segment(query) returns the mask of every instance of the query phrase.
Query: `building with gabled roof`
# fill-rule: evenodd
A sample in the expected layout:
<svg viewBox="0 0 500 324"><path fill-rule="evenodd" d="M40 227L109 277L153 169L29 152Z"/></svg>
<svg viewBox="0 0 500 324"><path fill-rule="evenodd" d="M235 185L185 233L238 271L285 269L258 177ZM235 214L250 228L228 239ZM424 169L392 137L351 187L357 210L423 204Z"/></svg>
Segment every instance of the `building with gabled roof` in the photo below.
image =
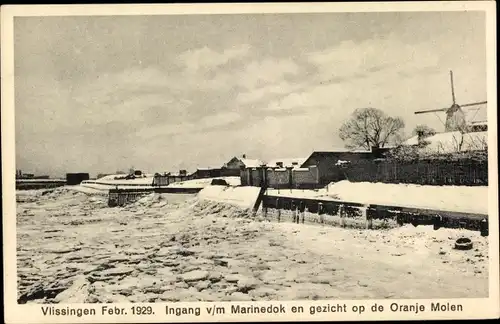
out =
<svg viewBox="0 0 500 324"><path fill-rule="evenodd" d="M224 164L223 168L229 169L240 170L243 168L254 168L262 166L264 162L258 159L248 159L244 153L241 157L233 157L231 160Z"/></svg>
<svg viewBox="0 0 500 324"><path fill-rule="evenodd" d="M326 151L314 151L304 162L301 166L301 168L309 168L314 166L317 167L319 176L319 183L325 185L331 182L343 180L345 177L343 170L340 165L351 162L362 160L371 160L383 157L383 154L389 150L389 148L374 148L371 150L351 150L341 148L343 149L337 149Z"/></svg>

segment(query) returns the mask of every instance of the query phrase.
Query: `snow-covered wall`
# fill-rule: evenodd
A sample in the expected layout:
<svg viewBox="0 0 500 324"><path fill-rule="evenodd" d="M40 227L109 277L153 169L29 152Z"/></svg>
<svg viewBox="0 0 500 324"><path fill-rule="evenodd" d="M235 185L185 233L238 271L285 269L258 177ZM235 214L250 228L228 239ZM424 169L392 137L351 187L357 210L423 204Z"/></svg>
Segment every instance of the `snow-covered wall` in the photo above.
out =
<svg viewBox="0 0 500 324"><path fill-rule="evenodd" d="M435 186L408 184L398 184L376 183L362 182L354 183L347 181L342 181L328 185L326 195L335 197L336 199L367 204L376 204L394 206L410 207L470 213L488 214L488 186Z"/></svg>

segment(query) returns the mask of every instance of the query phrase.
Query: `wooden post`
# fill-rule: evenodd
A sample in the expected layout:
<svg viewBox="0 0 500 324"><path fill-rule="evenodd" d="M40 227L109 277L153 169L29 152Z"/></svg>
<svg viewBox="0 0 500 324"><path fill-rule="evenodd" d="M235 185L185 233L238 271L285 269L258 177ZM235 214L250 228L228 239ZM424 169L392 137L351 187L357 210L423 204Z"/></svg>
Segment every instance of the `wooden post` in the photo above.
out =
<svg viewBox="0 0 500 324"><path fill-rule="evenodd" d="M323 210L323 205L320 201L320 203L318 203L318 213L321 225L322 224L324 223Z"/></svg>
<svg viewBox="0 0 500 324"><path fill-rule="evenodd" d="M301 213L301 223L304 224L305 220L305 214L306 210L304 209Z"/></svg>
<svg viewBox="0 0 500 324"><path fill-rule="evenodd" d="M248 174L249 186L254 186L253 169L251 168L246 169L248 170Z"/></svg>
<svg viewBox="0 0 500 324"><path fill-rule="evenodd" d="M434 230L438 230L441 226L442 221L442 217L439 215L435 215L433 219L433 228Z"/></svg>
<svg viewBox="0 0 500 324"><path fill-rule="evenodd" d="M305 203L304 201L300 201L299 206L300 218L300 222L304 223L305 213ZM297 223L299 223L299 219L298 218Z"/></svg>
<svg viewBox="0 0 500 324"><path fill-rule="evenodd" d="M489 234L489 230L488 221L487 219L483 219L480 224L480 230L481 236L488 236Z"/></svg>
<svg viewBox="0 0 500 324"><path fill-rule="evenodd" d="M276 198L276 208L278 213L277 217L277 221L280 222L281 216L281 212L280 199L278 198Z"/></svg>
<svg viewBox="0 0 500 324"><path fill-rule="evenodd" d="M404 222L403 215L400 214L402 213L398 213L396 217L396 221L398 226L400 226L400 227L404 225Z"/></svg>
<svg viewBox="0 0 500 324"><path fill-rule="evenodd" d="M361 208L362 213L364 220L365 218L366 229L372 229L373 225L373 221L369 212L368 211L368 206L365 206Z"/></svg>
<svg viewBox="0 0 500 324"><path fill-rule="evenodd" d="M338 211L338 215L340 218L340 225L341 227L345 227L345 213L344 206L342 203L339 207Z"/></svg>

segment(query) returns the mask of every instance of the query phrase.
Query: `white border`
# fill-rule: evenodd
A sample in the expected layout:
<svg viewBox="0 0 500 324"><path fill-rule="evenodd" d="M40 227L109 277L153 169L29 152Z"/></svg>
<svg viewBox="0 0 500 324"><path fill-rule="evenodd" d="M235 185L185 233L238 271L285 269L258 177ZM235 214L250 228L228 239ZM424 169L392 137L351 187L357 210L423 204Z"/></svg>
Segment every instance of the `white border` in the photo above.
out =
<svg viewBox="0 0 500 324"><path fill-rule="evenodd" d="M321 3L210 4L148 5L46 5L2 6L1 11L1 60L2 97L1 105L2 123L2 194L3 216L4 258L4 306L6 323L61 323L71 321L76 323L95 322L109 323L124 322L149 322L248 321L294 321L355 320L464 319L498 318L500 314L499 309L499 260L498 205L497 144L496 59L496 20L495 1L472 1L454 2L434 1L432 2ZM490 212L489 261L489 298L441 300L443 302L460 303L465 307L462 313L438 313L426 312L417 314L393 312L374 313L366 312L360 315L349 313L325 313L311 316L307 311L309 305L327 305L328 301L309 301L240 302L239 305L258 305L283 304L289 309L294 305L303 305L307 312L301 314L294 314L290 312L284 315L251 315L247 316L230 314L215 316L206 315L205 307L216 304L229 310L232 303L225 302L211 303L176 303L176 306L201 306L202 316L190 316L180 317L160 315L168 303L147 304L153 306L157 316L99 316L77 318L71 317L46 317L41 315L40 304L18 305L16 301L16 232L15 191L14 86L13 17L18 16L75 16L98 15L155 15L265 13L360 12L403 11L465 11L486 11L487 45L487 68L489 136L489 208ZM383 304L387 310L391 302L410 304L419 303L430 307L430 303L440 300L384 300L330 301L330 303L340 302L349 305L363 305L368 308L374 303ZM79 305L96 309L99 315L102 305L86 305ZM112 306L129 307L130 305L111 304ZM79 307L75 303L71 307Z"/></svg>

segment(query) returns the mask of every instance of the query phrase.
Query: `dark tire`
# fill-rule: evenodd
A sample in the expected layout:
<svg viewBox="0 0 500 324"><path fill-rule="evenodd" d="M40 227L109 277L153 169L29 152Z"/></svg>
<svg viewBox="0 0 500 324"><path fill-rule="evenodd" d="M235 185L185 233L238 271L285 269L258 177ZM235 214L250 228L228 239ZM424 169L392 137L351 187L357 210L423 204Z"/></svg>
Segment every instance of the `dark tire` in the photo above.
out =
<svg viewBox="0 0 500 324"><path fill-rule="evenodd" d="M468 238L460 238L456 240L455 245L455 249L460 250L469 250L473 248L473 244L471 240Z"/></svg>

